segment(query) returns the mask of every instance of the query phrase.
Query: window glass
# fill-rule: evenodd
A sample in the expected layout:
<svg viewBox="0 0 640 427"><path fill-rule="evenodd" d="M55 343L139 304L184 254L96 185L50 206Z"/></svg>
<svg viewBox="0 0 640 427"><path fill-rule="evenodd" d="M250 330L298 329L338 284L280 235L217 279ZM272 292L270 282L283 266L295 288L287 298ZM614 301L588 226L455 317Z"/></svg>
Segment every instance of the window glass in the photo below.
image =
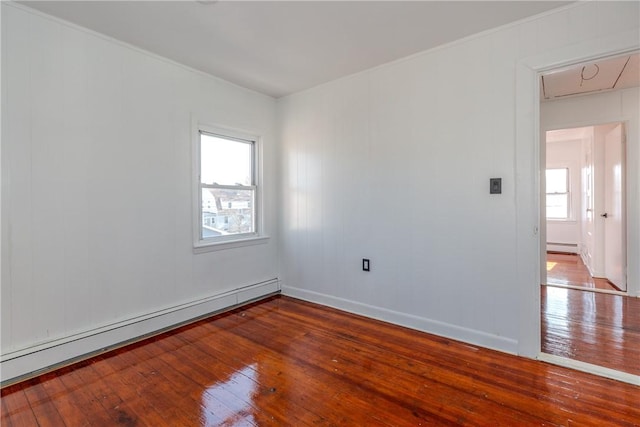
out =
<svg viewBox="0 0 640 427"><path fill-rule="evenodd" d="M569 186L569 170L566 168L560 168L556 169L546 169L546 217L549 219L569 219L570 215L569 204L570 197Z"/></svg>
<svg viewBox="0 0 640 427"><path fill-rule="evenodd" d="M252 233L255 229L254 224L254 189L236 189L202 188L202 231L201 238L205 239L210 237L234 234Z"/></svg>
<svg viewBox="0 0 640 427"><path fill-rule="evenodd" d="M568 193L568 169L564 168L558 169L546 169L546 193Z"/></svg>
<svg viewBox="0 0 640 427"><path fill-rule="evenodd" d="M546 214L547 218L556 219L564 219L568 218L568 199L567 194L547 194L546 199Z"/></svg>
<svg viewBox="0 0 640 427"><path fill-rule="evenodd" d="M201 154L200 152L201 183L206 184L231 185L243 185L247 186L252 184L252 142L234 140L204 133L201 133Z"/></svg>

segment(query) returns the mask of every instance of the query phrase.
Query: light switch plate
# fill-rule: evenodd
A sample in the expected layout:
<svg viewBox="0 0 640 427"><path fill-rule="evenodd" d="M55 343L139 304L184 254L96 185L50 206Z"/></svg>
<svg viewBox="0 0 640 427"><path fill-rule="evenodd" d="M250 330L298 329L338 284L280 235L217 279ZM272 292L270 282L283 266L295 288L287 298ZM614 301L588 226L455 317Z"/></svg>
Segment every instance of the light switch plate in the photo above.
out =
<svg viewBox="0 0 640 427"><path fill-rule="evenodd" d="M500 194L502 193L501 188L501 178L490 178L490 194Z"/></svg>

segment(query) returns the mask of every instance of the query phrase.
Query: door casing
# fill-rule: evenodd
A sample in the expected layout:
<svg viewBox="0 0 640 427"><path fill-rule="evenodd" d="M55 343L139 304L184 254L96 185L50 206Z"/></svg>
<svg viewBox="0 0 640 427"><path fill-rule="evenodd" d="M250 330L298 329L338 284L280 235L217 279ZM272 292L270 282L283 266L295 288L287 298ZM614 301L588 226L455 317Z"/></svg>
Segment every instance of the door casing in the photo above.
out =
<svg viewBox="0 0 640 427"><path fill-rule="evenodd" d="M548 358L540 352L540 270L542 258L540 254L541 245L540 188L541 156L545 154L540 145L539 74L548 70L609 56L633 52L640 49L640 33L637 29L602 37L596 37L591 40L552 50L543 54L522 59L516 65L515 177L516 193L516 266L519 295L518 344L518 354L532 358ZM638 377L616 371L612 373L594 365L578 366L567 358L552 362L601 375L616 378L625 378L632 382L638 382Z"/></svg>

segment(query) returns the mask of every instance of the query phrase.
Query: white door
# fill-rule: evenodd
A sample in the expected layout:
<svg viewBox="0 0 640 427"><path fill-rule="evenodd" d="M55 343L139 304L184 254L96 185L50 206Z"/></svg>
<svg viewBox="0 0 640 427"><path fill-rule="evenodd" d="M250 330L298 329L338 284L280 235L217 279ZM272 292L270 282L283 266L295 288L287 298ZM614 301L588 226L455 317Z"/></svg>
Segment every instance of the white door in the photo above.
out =
<svg viewBox="0 0 640 427"><path fill-rule="evenodd" d="M622 291L626 290L626 271L625 210L623 194L624 190L624 137L622 124L619 124L605 136L604 159L604 212L599 213L604 225L604 263L605 277Z"/></svg>

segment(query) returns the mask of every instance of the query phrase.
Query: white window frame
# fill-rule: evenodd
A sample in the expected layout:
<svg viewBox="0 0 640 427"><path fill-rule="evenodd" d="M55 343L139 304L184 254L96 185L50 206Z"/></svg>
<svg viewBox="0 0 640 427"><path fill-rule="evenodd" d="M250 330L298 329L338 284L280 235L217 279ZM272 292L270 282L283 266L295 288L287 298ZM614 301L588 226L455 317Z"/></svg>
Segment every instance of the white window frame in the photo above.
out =
<svg viewBox="0 0 640 427"><path fill-rule="evenodd" d="M269 237L265 235L263 227L264 221L263 215L261 162L262 156L262 137L258 134L217 125L205 124L194 118L192 122L192 172L192 198L193 248L195 253L199 253L227 249L237 247L266 243ZM254 232L219 236L202 239L202 188L214 187L233 189L237 186L219 185L202 185L200 169L201 137L202 133L240 141L238 143L251 143L253 147L252 160L252 186L240 186L236 188L245 190L250 188L254 189L253 215Z"/></svg>
<svg viewBox="0 0 640 427"><path fill-rule="evenodd" d="M552 193L545 191L545 206L546 204L546 196L553 195L566 195L567 203L567 213L566 217L553 217L551 218L546 215L546 221L552 221L565 222L573 220L572 215L572 208L571 204L572 199L571 184L571 178L570 176L571 172L570 168L565 166L559 167L547 167L545 170L545 183L546 181L546 170L566 170L566 192L556 192Z"/></svg>

